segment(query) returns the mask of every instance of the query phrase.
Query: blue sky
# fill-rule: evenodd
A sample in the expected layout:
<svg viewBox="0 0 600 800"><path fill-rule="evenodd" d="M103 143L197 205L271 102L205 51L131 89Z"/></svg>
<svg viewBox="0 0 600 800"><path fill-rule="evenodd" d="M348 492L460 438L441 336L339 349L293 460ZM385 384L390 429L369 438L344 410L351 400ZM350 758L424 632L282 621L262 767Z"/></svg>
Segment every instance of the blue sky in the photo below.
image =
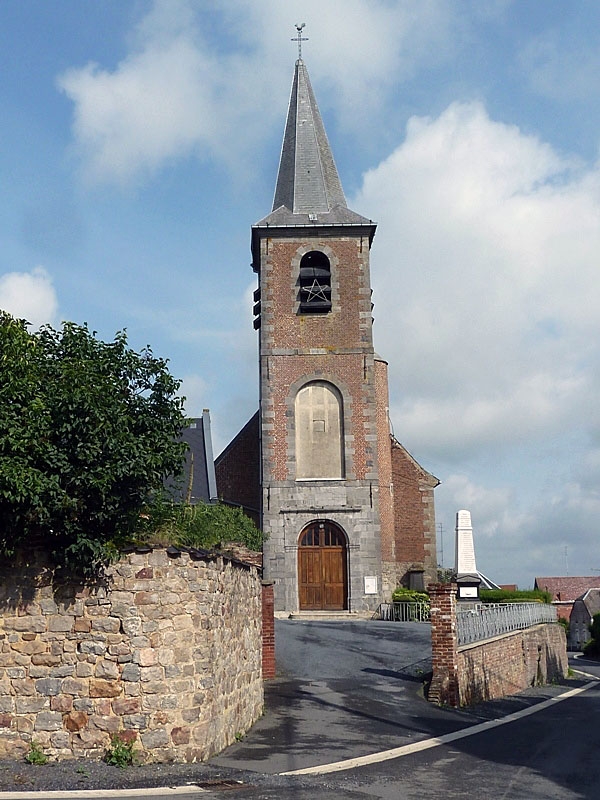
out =
<svg viewBox="0 0 600 800"><path fill-rule="evenodd" d="M0 5L0 180L0 306L34 323L86 322L105 339L125 327L134 349L149 343L183 381L190 415L210 407L217 452L254 412L258 397L256 342L251 312L250 226L270 211L296 49L291 40L296 22L306 22L304 53L350 207L379 223L372 254L376 348L390 363L391 415L396 436L442 483L437 492L437 521L443 526L444 562L452 564L454 515L462 507L472 512L478 568L497 581L531 585L536 575L589 574L600 573L599 527L600 511L600 293L598 275L600 244L600 5L582 0L411 0L230 0L218 4L201 0L4 0Z"/></svg>

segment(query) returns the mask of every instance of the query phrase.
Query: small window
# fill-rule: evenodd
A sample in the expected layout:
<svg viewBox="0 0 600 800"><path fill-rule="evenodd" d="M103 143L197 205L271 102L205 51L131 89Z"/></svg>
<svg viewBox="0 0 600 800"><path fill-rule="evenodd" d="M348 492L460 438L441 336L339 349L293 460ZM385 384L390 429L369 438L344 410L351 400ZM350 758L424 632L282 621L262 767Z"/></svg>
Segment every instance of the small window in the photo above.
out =
<svg viewBox="0 0 600 800"><path fill-rule="evenodd" d="M303 256L300 263L299 286L299 293L298 298L300 303L299 312L303 314L312 313L329 313L332 307L331 296L331 273L329 260L325 254L319 251L310 251Z"/></svg>

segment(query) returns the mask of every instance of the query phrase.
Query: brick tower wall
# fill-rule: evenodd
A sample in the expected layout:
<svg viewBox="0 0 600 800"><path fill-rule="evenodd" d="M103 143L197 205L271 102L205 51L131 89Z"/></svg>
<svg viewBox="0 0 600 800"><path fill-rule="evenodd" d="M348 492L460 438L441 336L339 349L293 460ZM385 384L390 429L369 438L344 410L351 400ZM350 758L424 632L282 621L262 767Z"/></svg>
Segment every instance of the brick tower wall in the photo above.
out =
<svg viewBox="0 0 600 800"><path fill-rule="evenodd" d="M379 500L381 539L382 575L382 593L385 598L389 598L396 587L397 581L395 551L395 529L392 466L392 454L389 417L388 363L381 359L375 358L376 411L378 446Z"/></svg>
<svg viewBox="0 0 600 800"><path fill-rule="evenodd" d="M348 599L350 610L375 609L380 595L364 595L364 576L376 576L381 587L381 554L379 520L377 429L369 267L369 239L367 235L349 235L316 227L308 232L289 231L260 240L261 329L260 336L263 495L263 529L268 537L264 549L265 578L274 581L276 611L298 609L298 538L305 525L316 519L328 519L338 524L346 533L348 542ZM296 480L295 396L302 386L314 380L331 382L343 398L345 473L344 480ZM326 253L331 265L332 311L323 315L298 314L298 280L301 257L312 249Z"/></svg>

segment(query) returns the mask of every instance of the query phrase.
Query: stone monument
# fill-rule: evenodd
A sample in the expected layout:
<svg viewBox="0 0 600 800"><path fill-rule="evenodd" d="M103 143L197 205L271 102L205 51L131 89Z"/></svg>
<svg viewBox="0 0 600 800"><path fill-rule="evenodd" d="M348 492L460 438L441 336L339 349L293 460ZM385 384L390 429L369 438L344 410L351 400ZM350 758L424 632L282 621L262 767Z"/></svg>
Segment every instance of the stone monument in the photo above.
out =
<svg viewBox="0 0 600 800"><path fill-rule="evenodd" d="M458 587L458 600L476 601L479 599L479 589L481 581L476 565L471 515L468 510L459 510L456 515L456 532L455 563L456 579Z"/></svg>

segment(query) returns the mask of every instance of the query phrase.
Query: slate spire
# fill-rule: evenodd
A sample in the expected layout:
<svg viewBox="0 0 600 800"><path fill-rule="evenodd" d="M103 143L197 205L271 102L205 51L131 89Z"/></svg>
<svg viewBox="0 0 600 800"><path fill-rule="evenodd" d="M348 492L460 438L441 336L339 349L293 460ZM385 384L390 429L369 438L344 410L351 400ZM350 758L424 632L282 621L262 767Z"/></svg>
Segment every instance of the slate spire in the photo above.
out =
<svg viewBox="0 0 600 800"><path fill-rule="evenodd" d="M347 204L328 140L304 62L299 58L296 62L273 205L273 212L283 206L294 214L328 214L336 207L347 208Z"/></svg>

